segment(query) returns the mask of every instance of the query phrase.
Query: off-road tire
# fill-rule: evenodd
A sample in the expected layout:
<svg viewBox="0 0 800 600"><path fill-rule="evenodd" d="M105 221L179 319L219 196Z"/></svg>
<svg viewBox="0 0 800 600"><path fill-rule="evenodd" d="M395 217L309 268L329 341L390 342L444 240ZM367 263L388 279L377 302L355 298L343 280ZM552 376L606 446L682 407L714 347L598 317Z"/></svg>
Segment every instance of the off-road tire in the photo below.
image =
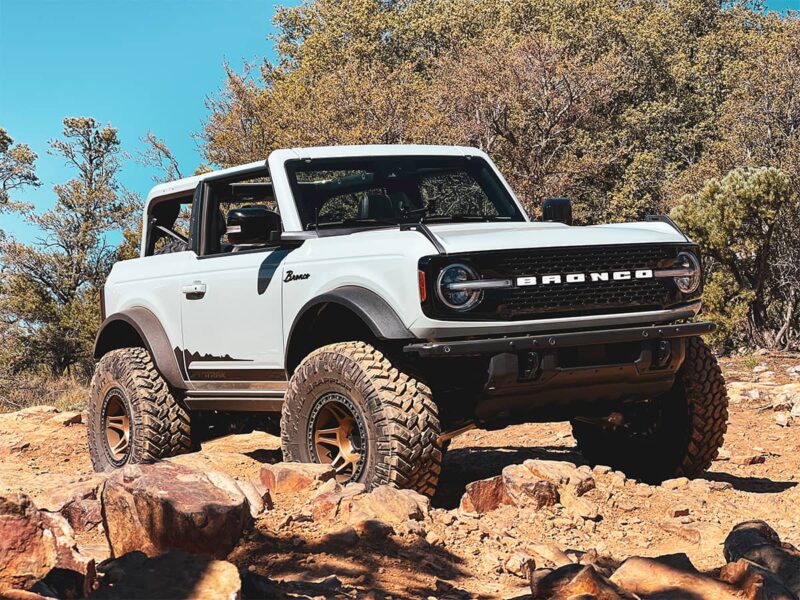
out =
<svg viewBox="0 0 800 600"><path fill-rule="evenodd" d="M190 416L188 411L172 394L166 382L158 372L148 352L142 348L124 348L111 351L102 357L97 366L91 384L91 393L88 410L88 441L91 460L95 471L106 472L130 463L148 463L189 451L191 447ZM103 410L109 394L120 398L130 419L129 450L123 460L113 461L107 441Z"/></svg>
<svg viewBox="0 0 800 600"><path fill-rule="evenodd" d="M668 478L684 476L690 478L698 477L709 467L717 455L727 429L728 401L724 378L714 355L699 337L686 339L686 356L671 390L657 399L651 421L631 430L627 425L611 429L577 420L572 422L573 434L584 457L591 463L607 465L620 470L630 477L652 482L658 482Z"/></svg>
<svg viewBox="0 0 800 600"><path fill-rule="evenodd" d="M363 469L353 480L364 484L369 488L384 484L414 490L430 497L435 491L441 469L442 451L437 441L440 434L438 411L428 387L395 367L380 351L365 342L343 342L325 346L314 351L303 360L291 378L282 411L281 436L284 459L288 461L313 462L318 461L311 447L310 435L315 407L327 394L342 394L351 401L363 420L367 434L362 446L366 451Z"/></svg>

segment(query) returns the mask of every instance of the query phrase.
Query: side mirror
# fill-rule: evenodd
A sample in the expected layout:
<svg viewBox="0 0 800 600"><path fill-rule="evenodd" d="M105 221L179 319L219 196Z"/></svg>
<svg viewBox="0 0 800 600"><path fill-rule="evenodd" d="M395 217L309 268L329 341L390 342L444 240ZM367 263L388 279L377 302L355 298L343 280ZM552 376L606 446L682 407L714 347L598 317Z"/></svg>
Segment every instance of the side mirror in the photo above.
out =
<svg viewBox="0 0 800 600"><path fill-rule="evenodd" d="M249 206L231 210L228 214L226 231L229 243L236 245L264 245L270 243L273 232L281 230L281 221L279 215L263 206Z"/></svg>
<svg viewBox="0 0 800 600"><path fill-rule="evenodd" d="M548 222L559 222L568 225L572 225L572 208L571 201L566 197L552 197L547 199L543 202L542 209L543 221Z"/></svg>

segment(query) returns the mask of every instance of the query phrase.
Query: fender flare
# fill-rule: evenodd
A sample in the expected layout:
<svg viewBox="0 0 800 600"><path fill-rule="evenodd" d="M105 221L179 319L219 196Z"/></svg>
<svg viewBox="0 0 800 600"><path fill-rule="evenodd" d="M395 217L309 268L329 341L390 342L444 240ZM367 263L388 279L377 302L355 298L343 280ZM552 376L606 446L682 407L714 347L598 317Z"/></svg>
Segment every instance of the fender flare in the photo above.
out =
<svg viewBox="0 0 800 600"><path fill-rule="evenodd" d="M376 339L383 340L408 340L417 338L407 328L395 311L386 301L377 294L369 289L357 286L343 286L322 294L311 299L300 309L295 317L288 334L285 345L285 363L287 370L290 360L290 353L293 346L293 341L299 325L310 312L319 307L328 304L334 304L348 309L364 322Z"/></svg>
<svg viewBox="0 0 800 600"><path fill-rule="evenodd" d="M172 387L179 389L187 389L188 387L179 364L177 356L178 349L173 348L166 333L157 316L149 310L143 307L133 307L109 316L104 320L96 336L94 350L94 358L99 359L109 351L125 347L131 347L129 343L120 343L114 336L114 330L123 323L131 327L141 340L144 347L149 353L158 371Z"/></svg>

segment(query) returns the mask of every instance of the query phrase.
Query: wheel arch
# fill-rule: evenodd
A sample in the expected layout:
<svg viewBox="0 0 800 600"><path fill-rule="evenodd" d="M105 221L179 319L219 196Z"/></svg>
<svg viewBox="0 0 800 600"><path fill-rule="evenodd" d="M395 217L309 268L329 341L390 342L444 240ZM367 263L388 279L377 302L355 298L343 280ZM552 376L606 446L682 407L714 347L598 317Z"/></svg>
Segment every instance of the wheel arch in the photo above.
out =
<svg viewBox="0 0 800 600"><path fill-rule="evenodd" d="M173 388L182 389L187 388L176 354L163 327L154 313L144 307L135 307L110 315L102 324L95 339L94 357L97 361L110 351L130 347L144 347L152 358L157 370Z"/></svg>
<svg viewBox="0 0 800 600"><path fill-rule="evenodd" d="M318 296L309 301L298 311L287 336L285 359L286 372L289 377L305 356L313 350L329 343L344 341L407 340L415 338L391 306L375 292L359 286L344 286ZM353 335L346 335L352 331Z"/></svg>

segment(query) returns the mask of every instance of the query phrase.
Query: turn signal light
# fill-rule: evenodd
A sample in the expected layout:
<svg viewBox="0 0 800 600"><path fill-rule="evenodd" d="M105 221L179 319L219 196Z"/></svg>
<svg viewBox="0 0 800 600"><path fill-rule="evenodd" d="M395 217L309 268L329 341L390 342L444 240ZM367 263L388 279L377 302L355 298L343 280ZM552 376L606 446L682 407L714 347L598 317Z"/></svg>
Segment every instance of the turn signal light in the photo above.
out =
<svg viewBox="0 0 800 600"><path fill-rule="evenodd" d="M426 279L424 271L419 270L418 273L418 277L419 293L421 302L425 302L427 298L427 292Z"/></svg>

